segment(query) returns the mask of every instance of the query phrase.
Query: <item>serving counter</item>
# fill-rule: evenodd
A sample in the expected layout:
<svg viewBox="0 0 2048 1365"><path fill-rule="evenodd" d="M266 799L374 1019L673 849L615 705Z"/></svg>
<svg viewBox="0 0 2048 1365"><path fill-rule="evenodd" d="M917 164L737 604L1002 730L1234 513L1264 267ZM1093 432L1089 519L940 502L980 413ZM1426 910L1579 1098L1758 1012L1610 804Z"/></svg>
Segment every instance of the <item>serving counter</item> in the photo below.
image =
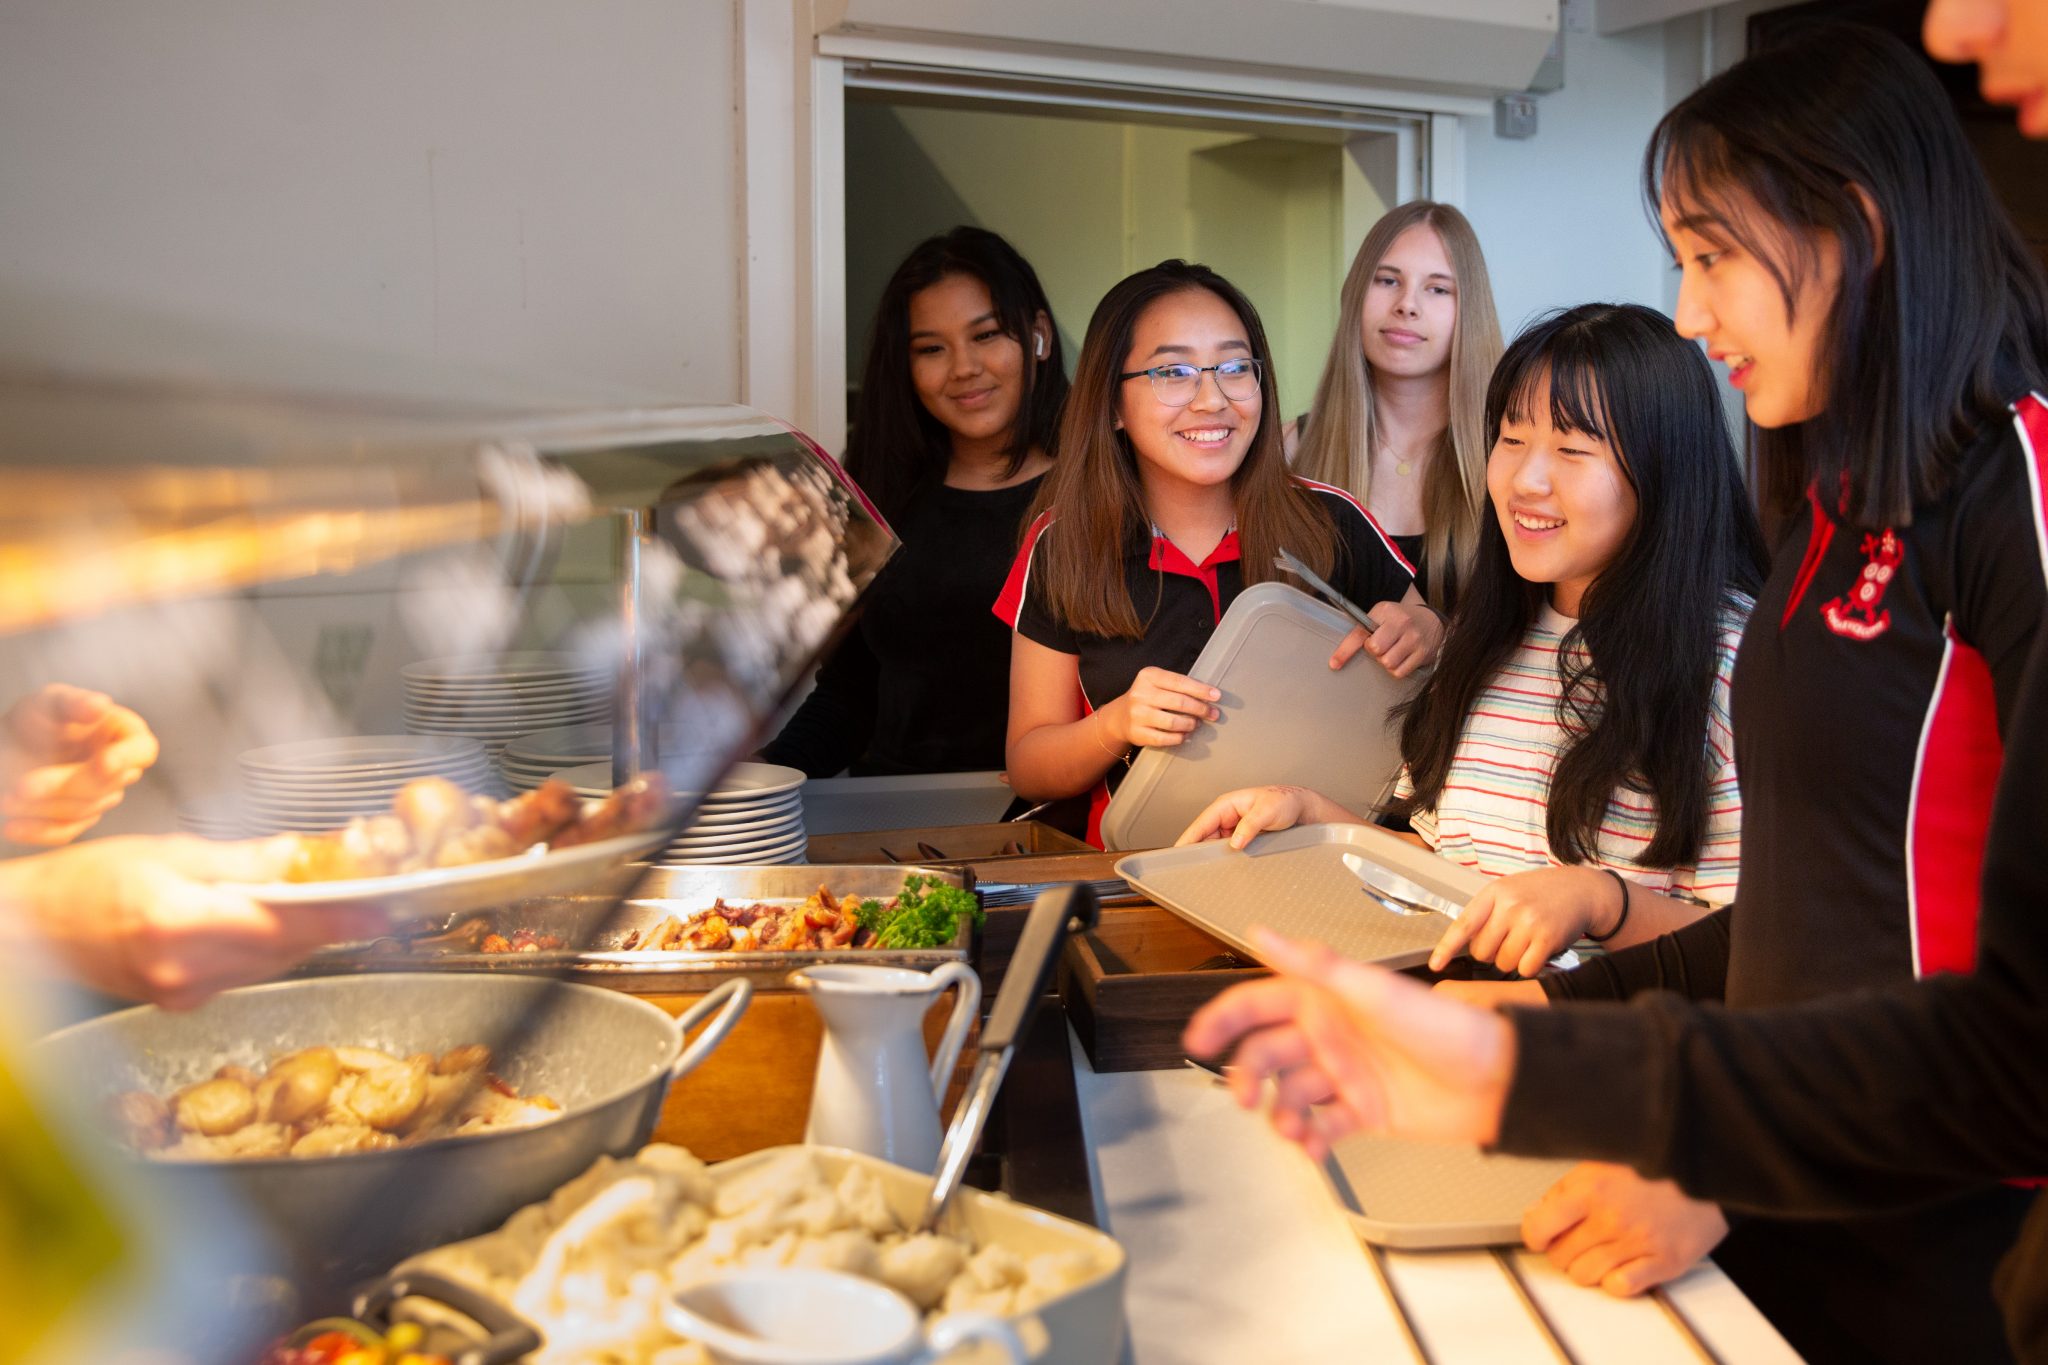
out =
<svg viewBox="0 0 2048 1365"><path fill-rule="evenodd" d="M1525 1250L1402 1252L1371 1248L1357 1239L1312 1162L1193 1068L1097 1074L1075 1037L1072 1054L1101 1227L1119 1239L1129 1254L1127 1359L1137 1365L1197 1365L1247 1359L1270 1365L1341 1360L1544 1365L1698 1365L1699 1361L1775 1365L1800 1359L1724 1274L1708 1262L1654 1294L1624 1301L1574 1284L1542 1257Z"/></svg>

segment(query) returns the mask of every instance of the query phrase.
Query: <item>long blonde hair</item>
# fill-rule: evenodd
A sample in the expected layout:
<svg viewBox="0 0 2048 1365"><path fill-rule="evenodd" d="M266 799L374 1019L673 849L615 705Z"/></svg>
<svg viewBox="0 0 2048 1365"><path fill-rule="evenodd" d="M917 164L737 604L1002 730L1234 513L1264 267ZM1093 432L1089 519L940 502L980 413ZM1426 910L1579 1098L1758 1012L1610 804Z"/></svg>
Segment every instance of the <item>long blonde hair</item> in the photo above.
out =
<svg viewBox="0 0 2048 1365"><path fill-rule="evenodd" d="M1370 370L1363 348L1362 317L1366 296L1379 265L1402 232L1418 224L1430 227L1442 242L1456 278L1456 314L1448 365L1448 423L1430 460L1423 487L1428 601L1440 611L1448 611L1460 583L1469 577L1481 534L1479 510L1486 496L1487 443L1483 423L1487 384L1502 351L1502 340L1485 261L1472 225L1455 206L1417 199L1386 212L1369 231L1354 258L1341 290L1339 320L1294 465L1301 475L1347 489L1369 505L1371 452L1378 433Z"/></svg>

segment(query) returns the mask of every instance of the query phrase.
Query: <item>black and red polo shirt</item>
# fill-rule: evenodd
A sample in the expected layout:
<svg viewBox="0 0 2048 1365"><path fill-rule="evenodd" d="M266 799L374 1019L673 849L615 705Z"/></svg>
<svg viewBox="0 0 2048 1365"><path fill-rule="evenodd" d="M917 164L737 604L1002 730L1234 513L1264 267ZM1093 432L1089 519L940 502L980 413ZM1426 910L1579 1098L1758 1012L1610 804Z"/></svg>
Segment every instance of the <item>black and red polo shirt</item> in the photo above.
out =
<svg viewBox="0 0 2048 1365"><path fill-rule="evenodd" d="M1138 528L1126 546L1122 565L1131 600L1147 627L1141 639L1115 638L1078 632L1053 615L1046 604L1043 579L1033 577L1037 551L1047 536L1057 534L1056 515L1048 512L1030 528L994 608L996 615L1025 637L1052 650L1077 656L1083 715L1126 693L1143 667L1154 666L1184 674L1192 667L1222 616L1244 586L1238 537L1234 528L1198 565L1155 528ZM1316 495L1337 529L1338 558L1327 581L1351 600L1369 610L1376 602L1400 600L1414 579L1413 567L1357 499L1337 487L1306 480L1297 480ZM1100 846L1100 815L1125 768L1117 764L1092 796L1087 837Z"/></svg>
<svg viewBox="0 0 2048 1365"><path fill-rule="evenodd" d="M1672 953L1681 955L1689 982L1722 982L1729 1005L1772 1006L1974 966L1981 871L2005 728L2017 702L2023 665L2048 605L2048 513L2042 460L2048 457L2048 400L2030 395L1972 445L1944 497L1917 505L1911 527L1856 527L1819 495L1781 543L1739 650L1733 679L1732 718L1744 811L1738 892L1724 922L1701 921L1661 944L1626 950L1544 983L1553 997L1598 998L1675 984Z"/></svg>

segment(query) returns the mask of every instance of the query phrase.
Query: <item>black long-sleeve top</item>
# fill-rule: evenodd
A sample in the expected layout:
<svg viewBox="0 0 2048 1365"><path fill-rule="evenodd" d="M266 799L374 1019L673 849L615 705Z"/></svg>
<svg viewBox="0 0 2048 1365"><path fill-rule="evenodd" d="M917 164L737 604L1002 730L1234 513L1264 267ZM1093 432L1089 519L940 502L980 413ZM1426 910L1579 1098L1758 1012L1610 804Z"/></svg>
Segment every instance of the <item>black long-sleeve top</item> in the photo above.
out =
<svg viewBox="0 0 2048 1365"><path fill-rule="evenodd" d="M1795 991L1771 1009L1728 1010L1670 993L1674 985L1696 994L1728 960L1725 944L1748 925L1719 914L1589 980L1635 996L1625 1012L1563 1004L1547 1011L1514 1011L1518 1065L1498 1139L1505 1151L1623 1161L1733 1209L1772 1215L1842 1215L1934 1201L1992 1179L2048 1172L2048 635L2034 634L2023 669L2002 661L1997 696L2003 751L1978 900L1975 974L1938 973L1916 983L1905 977L1822 1000ZM2008 1335L2022 1359L2048 1359L2048 1206L2037 1201L2000 1278ZM2039 554L2048 554L2048 511L2038 470L2023 466L2024 481L2006 493ZM2021 454L2048 453L2048 405L2020 412ZM1739 906L1751 905L1747 848ZM1818 916L1825 906L1793 903L1784 912ZM1752 628L1769 629L1761 608Z"/></svg>
<svg viewBox="0 0 2048 1365"><path fill-rule="evenodd" d="M1041 480L1034 479L1002 490L969 490L933 484L917 492L893 524L902 544L867 591L856 623L820 669L812 693L762 752L765 759L823 778L850 768L856 776L1002 769L1005 764L1010 634L990 613L1016 552L1022 521Z"/></svg>

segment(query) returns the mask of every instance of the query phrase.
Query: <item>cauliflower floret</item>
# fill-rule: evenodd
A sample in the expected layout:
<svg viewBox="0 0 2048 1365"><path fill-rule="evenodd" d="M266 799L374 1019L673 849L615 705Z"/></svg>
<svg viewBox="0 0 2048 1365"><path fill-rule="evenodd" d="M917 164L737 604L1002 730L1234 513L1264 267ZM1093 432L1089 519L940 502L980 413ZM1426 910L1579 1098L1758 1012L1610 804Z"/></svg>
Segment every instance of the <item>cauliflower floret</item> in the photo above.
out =
<svg viewBox="0 0 2048 1365"><path fill-rule="evenodd" d="M948 1284L960 1271L967 1258L965 1247L955 1239L923 1232L883 1247L880 1256L880 1279L910 1299L922 1310L928 1311L938 1304Z"/></svg>

